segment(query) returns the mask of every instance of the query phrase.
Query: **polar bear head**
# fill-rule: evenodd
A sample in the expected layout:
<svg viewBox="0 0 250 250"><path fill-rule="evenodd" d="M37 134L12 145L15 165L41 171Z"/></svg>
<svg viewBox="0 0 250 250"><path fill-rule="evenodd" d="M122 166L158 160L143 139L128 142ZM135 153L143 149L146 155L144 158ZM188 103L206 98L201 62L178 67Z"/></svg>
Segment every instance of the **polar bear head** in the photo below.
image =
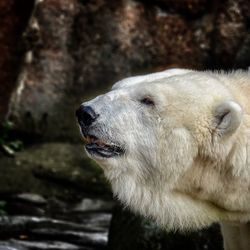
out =
<svg viewBox="0 0 250 250"><path fill-rule="evenodd" d="M100 164L111 183L113 191L123 203L138 212L153 218L164 227L181 229L202 227L219 220L235 219L236 210L243 214L245 208L243 200L241 209L234 205L235 196L234 187L237 183L236 175L240 176L233 167L237 157L233 155L232 150L236 151L235 142L240 135L242 120L242 107L235 99L234 95L223 79L217 74L178 69L174 69L143 76L131 77L118 82L113 86L110 92L82 104L76 113L82 134L85 140L85 148L88 155ZM226 183L229 179L231 185L230 194L225 191L228 187ZM231 198L224 198L227 194Z"/></svg>

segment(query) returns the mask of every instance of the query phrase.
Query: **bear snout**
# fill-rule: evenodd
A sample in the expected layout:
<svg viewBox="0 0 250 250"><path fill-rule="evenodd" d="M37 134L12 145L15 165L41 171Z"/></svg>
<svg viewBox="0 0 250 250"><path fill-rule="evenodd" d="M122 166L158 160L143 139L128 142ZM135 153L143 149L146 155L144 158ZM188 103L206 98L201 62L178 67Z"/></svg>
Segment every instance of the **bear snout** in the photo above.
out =
<svg viewBox="0 0 250 250"><path fill-rule="evenodd" d="M87 127L91 125L92 125L93 121L94 123L98 117L99 116L91 106L81 105L76 111L76 115L79 125L80 123L81 128L82 126Z"/></svg>

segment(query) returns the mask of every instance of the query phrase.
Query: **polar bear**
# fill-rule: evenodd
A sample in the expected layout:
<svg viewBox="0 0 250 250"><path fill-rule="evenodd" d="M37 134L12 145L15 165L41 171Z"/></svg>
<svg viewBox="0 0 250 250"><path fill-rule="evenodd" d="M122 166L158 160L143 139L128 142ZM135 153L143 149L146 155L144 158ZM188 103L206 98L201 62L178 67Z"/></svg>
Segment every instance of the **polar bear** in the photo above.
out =
<svg viewBox="0 0 250 250"><path fill-rule="evenodd" d="M82 103L76 114L85 143L85 148L88 155L100 164L107 178L111 182L112 190L119 200L134 211L151 218L164 228L185 230L201 228L220 221L224 240L224 249L229 250L250 250L250 225L246 222L250 220L250 91L250 73L239 71L229 73L205 71L201 72L184 69L172 69L157 73L127 78L116 83L108 93L99 96L92 100Z"/></svg>

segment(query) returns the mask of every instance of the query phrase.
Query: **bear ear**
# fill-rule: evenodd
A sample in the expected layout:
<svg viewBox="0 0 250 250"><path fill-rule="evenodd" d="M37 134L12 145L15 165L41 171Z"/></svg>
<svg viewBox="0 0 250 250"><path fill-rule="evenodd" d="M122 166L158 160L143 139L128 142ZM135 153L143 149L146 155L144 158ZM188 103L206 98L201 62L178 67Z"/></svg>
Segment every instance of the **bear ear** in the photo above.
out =
<svg viewBox="0 0 250 250"><path fill-rule="evenodd" d="M242 110L241 106L237 103L233 101L225 101L217 106L215 110L214 116L215 120L215 129L218 135L222 136L226 135L230 135L234 133L240 125L242 120Z"/></svg>

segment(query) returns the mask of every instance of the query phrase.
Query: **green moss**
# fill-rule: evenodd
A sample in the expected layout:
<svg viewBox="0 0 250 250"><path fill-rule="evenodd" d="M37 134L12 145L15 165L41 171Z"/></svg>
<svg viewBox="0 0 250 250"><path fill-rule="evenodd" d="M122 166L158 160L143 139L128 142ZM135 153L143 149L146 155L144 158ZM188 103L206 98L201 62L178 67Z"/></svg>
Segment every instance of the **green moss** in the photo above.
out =
<svg viewBox="0 0 250 250"><path fill-rule="evenodd" d="M7 214L6 209L6 202L4 201L0 201L0 216L6 215Z"/></svg>
<svg viewBox="0 0 250 250"><path fill-rule="evenodd" d="M23 142L15 138L12 138L11 136L12 130L13 132L14 125L12 122L8 121L4 121L0 126L0 147L7 155L12 156L23 147Z"/></svg>

